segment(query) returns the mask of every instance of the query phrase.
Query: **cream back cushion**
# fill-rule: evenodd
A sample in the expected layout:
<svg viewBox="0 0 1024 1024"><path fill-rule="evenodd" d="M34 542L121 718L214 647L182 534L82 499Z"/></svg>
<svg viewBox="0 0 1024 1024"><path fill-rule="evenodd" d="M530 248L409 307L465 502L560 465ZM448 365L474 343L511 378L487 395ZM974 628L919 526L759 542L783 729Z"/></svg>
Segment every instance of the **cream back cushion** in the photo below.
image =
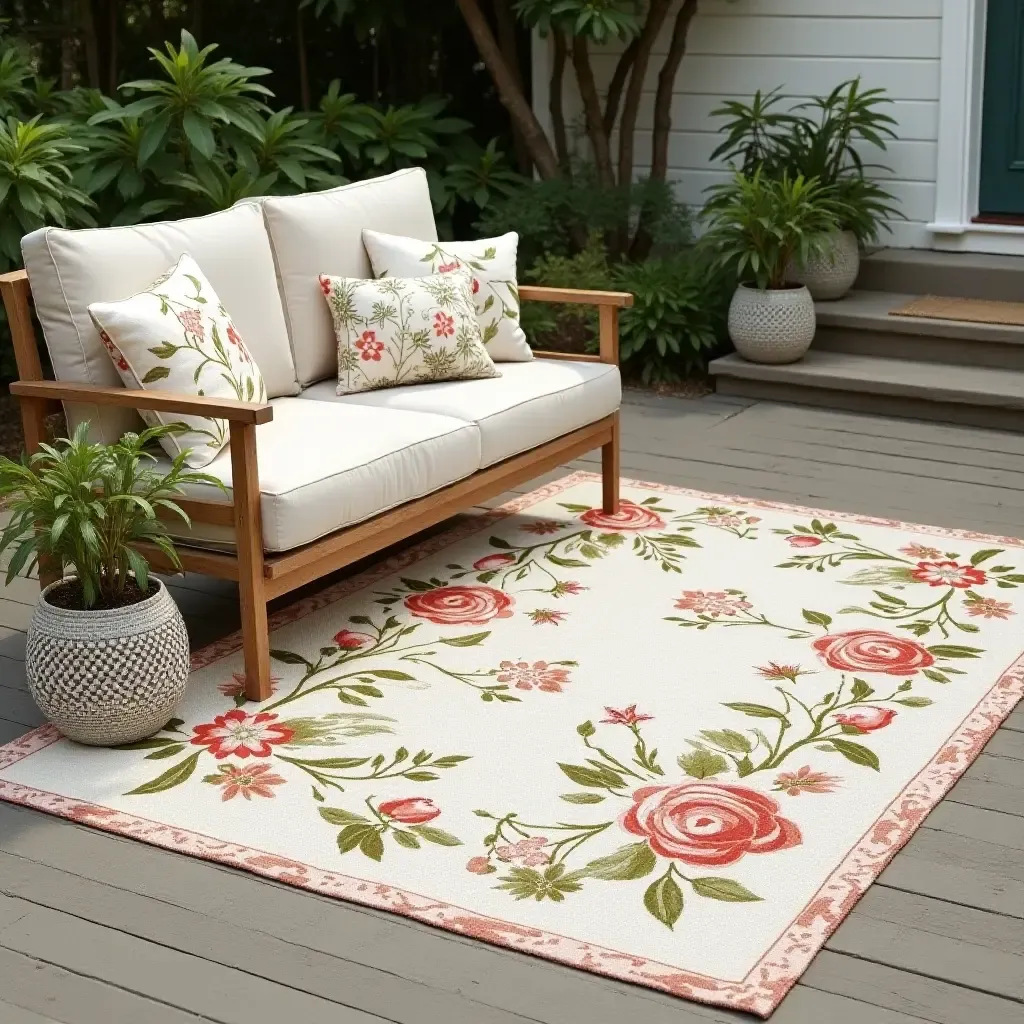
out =
<svg viewBox="0 0 1024 1024"><path fill-rule="evenodd" d="M299 390L291 354L269 241L258 205L244 204L204 217L126 227L78 230L45 227L24 237L22 248L36 307L57 379L115 387L124 386L88 312L89 304L125 299L147 288L186 252L198 263L230 315L262 373L269 398L297 394ZM70 429L85 419L91 421L93 439L112 444L127 430L139 430L140 419L133 410L75 404L66 408Z"/></svg>
<svg viewBox="0 0 1024 1024"><path fill-rule="evenodd" d="M319 276L371 279L374 275L361 238L364 228L431 241L438 239L425 171L415 168L325 191L294 196L268 198L261 203L277 264L279 283L299 380L303 387L337 375L337 343L330 313L319 285Z"/></svg>

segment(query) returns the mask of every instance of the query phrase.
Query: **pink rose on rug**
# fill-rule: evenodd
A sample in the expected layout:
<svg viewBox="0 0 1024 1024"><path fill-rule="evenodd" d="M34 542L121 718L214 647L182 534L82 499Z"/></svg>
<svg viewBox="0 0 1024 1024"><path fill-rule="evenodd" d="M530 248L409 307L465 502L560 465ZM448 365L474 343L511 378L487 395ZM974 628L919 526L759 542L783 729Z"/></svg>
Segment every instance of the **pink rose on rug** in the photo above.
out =
<svg viewBox="0 0 1024 1024"><path fill-rule="evenodd" d="M922 561L911 573L911 577L918 582L923 582L935 587L951 587L964 589L985 584L987 580L986 573L972 566L960 565L954 561Z"/></svg>
<svg viewBox="0 0 1024 1024"><path fill-rule="evenodd" d="M480 571L487 571L496 570L514 563L516 560L516 556L508 553L497 553L480 558L473 563L473 569Z"/></svg>
<svg viewBox="0 0 1024 1024"><path fill-rule="evenodd" d="M793 547L798 548L809 548L818 546L823 542L821 538L809 535L791 535L786 537L786 541Z"/></svg>
<svg viewBox="0 0 1024 1024"><path fill-rule="evenodd" d="M233 765L220 765L219 773L206 776L203 781L213 784L223 786L222 801L229 801L239 794L248 802L254 796L272 799L275 795L271 787L284 784L286 780L272 771L269 764L255 764L248 767Z"/></svg>
<svg viewBox="0 0 1024 1024"><path fill-rule="evenodd" d="M417 797L391 800L381 803L378 808L381 814L402 824L412 825L423 824L437 818L441 812L431 799Z"/></svg>
<svg viewBox="0 0 1024 1024"><path fill-rule="evenodd" d="M889 725L897 713L895 710L882 708L874 706L862 706L849 711L834 714L833 717L840 725L857 729L860 733L866 733L882 729Z"/></svg>
<svg viewBox="0 0 1024 1024"><path fill-rule="evenodd" d="M502 660L496 678L499 683L511 684L520 689L531 690L535 687L544 692L562 692L563 686L570 681L570 673L568 669L551 667L546 661L538 661L531 664L525 661L513 662L509 660Z"/></svg>
<svg viewBox="0 0 1024 1024"><path fill-rule="evenodd" d="M683 610L691 610L698 614L706 614L716 619L720 614L730 617L735 616L738 612L750 609L752 604L739 595L731 595L725 592L684 591L681 597L675 603L674 607Z"/></svg>
<svg viewBox="0 0 1024 1024"><path fill-rule="evenodd" d="M203 746L218 759L234 755L243 758L250 756L266 757L271 755L273 745L288 743L294 736L293 730L277 721L278 715L270 713L260 713L250 715L240 709L235 709L215 718L213 722L193 727L194 736L191 741L192 745Z"/></svg>
<svg viewBox="0 0 1024 1024"><path fill-rule="evenodd" d="M343 629L333 637L334 644L340 648L347 650L355 650L374 643L375 639L372 635L362 632Z"/></svg>
<svg viewBox="0 0 1024 1024"><path fill-rule="evenodd" d="M410 595L403 603L412 614L437 624L483 625L496 618L508 618L513 615L514 599L501 591L487 586L472 586L457 585L436 588L428 592Z"/></svg>
<svg viewBox="0 0 1024 1024"><path fill-rule="evenodd" d="M913 674L934 664L935 658L925 647L911 640L876 630L867 629L827 635L814 641L812 645L822 659L829 667L843 671L877 672L893 675Z"/></svg>
<svg viewBox="0 0 1024 1024"><path fill-rule="evenodd" d="M485 874L492 873L496 870L490 863L486 856L476 856L467 861L466 870L472 873L479 874Z"/></svg>
<svg viewBox="0 0 1024 1024"><path fill-rule="evenodd" d="M521 840L513 844L507 844L495 847L495 853L499 860L508 863L518 862L527 867L535 867L549 862L550 856L542 851L549 841L543 835Z"/></svg>
<svg viewBox="0 0 1024 1024"><path fill-rule="evenodd" d="M618 513L607 513L597 507L580 514L580 520L590 526L604 531L634 531L663 529L666 525L662 517L648 508L623 499Z"/></svg>
<svg viewBox="0 0 1024 1024"><path fill-rule="evenodd" d="M1005 620L1015 613L1012 608L1012 603L991 598L981 598L974 600L968 598L965 603L966 612L973 617L983 617L988 620L993 618Z"/></svg>
<svg viewBox="0 0 1024 1024"><path fill-rule="evenodd" d="M670 786L651 786L640 788L633 793L634 804L619 820L626 832L645 838L655 853L691 864L705 866L725 866L736 862L746 854L773 852L801 845L802 836L796 824L779 815L779 805L773 798L746 787L706 782L693 782Z"/></svg>

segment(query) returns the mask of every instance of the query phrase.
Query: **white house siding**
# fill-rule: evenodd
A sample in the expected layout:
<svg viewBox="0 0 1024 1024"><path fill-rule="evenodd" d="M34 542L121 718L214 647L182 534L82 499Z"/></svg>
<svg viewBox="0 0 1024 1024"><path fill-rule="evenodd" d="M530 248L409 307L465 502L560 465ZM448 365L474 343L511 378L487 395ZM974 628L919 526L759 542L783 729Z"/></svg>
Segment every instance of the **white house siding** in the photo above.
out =
<svg viewBox="0 0 1024 1024"><path fill-rule="evenodd" d="M800 98L826 94L841 81L860 75L865 87L884 87L893 102L890 112L897 120L897 139L879 159L892 170L880 171L908 220L894 223L887 244L909 247L930 247L933 238L924 226L934 218L938 119L941 0L701 0L676 84L670 152L670 174L683 201L699 207L705 187L726 177L721 164L710 161L710 154L722 138L715 132L720 122L710 114L726 98L749 98L759 87L763 92L780 85L787 97ZM654 93L657 73L670 39L666 30L658 44L648 74L637 142L638 162L649 161ZM594 53L599 85L609 82L616 60L615 49Z"/></svg>

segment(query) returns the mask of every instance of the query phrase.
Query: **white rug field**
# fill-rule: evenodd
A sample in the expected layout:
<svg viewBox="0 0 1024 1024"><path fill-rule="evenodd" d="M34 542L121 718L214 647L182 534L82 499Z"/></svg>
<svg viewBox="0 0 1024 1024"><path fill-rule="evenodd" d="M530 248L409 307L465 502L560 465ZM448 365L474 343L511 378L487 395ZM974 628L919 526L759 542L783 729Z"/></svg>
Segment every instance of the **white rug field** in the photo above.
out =
<svg viewBox="0 0 1024 1024"><path fill-rule="evenodd" d="M261 705L244 703L238 636L196 653L187 697L167 729L127 749L79 747L46 726L0 749L0 798L514 949L692 999L768 1016L871 882L968 766L1024 693L1024 541L700 493L653 483L624 482L622 511L611 518L600 511L599 479L578 473L485 515L475 516L370 570L286 609L271 624L275 694Z"/></svg>

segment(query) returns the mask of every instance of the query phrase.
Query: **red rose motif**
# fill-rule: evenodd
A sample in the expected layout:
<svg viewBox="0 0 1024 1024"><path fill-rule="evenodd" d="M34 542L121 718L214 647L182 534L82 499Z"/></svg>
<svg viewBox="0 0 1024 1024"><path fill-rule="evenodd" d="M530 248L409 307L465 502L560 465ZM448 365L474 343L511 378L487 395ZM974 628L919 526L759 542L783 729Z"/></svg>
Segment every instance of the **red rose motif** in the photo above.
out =
<svg viewBox="0 0 1024 1024"><path fill-rule="evenodd" d="M423 824L432 820L439 816L442 811L428 798L405 798L386 801L378 805L380 813L400 823L410 825Z"/></svg>
<svg viewBox="0 0 1024 1024"><path fill-rule="evenodd" d="M934 587L950 587L964 589L985 584L987 580L985 572L975 567L967 565L960 565L954 561L921 561L911 573L911 577L916 581L926 583Z"/></svg>
<svg viewBox="0 0 1024 1024"><path fill-rule="evenodd" d="M490 864L489 859L485 856L477 856L471 858L467 863L466 870L472 873L479 874L485 874L492 873L496 870Z"/></svg>
<svg viewBox="0 0 1024 1024"><path fill-rule="evenodd" d="M821 538L809 535L791 535L786 537L787 542L794 548L809 548L819 546L822 542Z"/></svg>
<svg viewBox="0 0 1024 1024"><path fill-rule="evenodd" d="M638 789L633 794L633 805L619 820L626 832L645 838L655 853L690 864L715 867L733 864L746 854L773 852L801 845L802 837L797 825L779 814L779 805L773 798L743 786L703 782L693 782L669 786L651 786Z"/></svg>
<svg viewBox="0 0 1024 1024"><path fill-rule="evenodd" d="M384 343L376 339L375 331L368 330L363 332L359 340L355 342L355 346L360 352L362 361L381 361L381 354L385 347Z"/></svg>
<svg viewBox="0 0 1024 1024"><path fill-rule="evenodd" d="M836 722L843 726L856 728L860 733L868 733L888 726L897 713L895 710L866 705L841 713L837 713L833 716Z"/></svg>
<svg viewBox="0 0 1024 1024"><path fill-rule="evenodd" d="M480 571L486 571L495 570L511 564L516 561L516 556L508 553L497 553L479 559L473 563L473 569Z"/></svg>
<svg viewBox="0 0 1024 1024"><path fill-rule="evenodd" d="M893 675L909 675L934 664L935 658L925 647L911 640L880 631L867 629L827 635L814 641L812 645L824 662L830 667L841 671L860 672L876 672Z"/></svg>
<svg viewBox="0 0 1024 1024"><path fill-rule="evenodd" d="M405 599L404 604L412 614L437 624L483 625L495 618L507 618L513 615L514 599L501 591L487 586L467 586L457 585L437 588L428 592L413 594Z"/></svg>
<svg viewBox="0 0 1024 1024"><path fill-rule="evenodd" d="M449 337L455 333L454 318L446 313L439 311L434 315L434 330L437 337Z"/></svg>
<svg viewBox="0 0 1024 1024"><path fill-rule="evenodd" d="M292 729L277 721L278 715L270 713L261 713L250 715L240 709L234 709L208 723L194 727L192 745L205 746L218 760L232 755L242 758L250 756L267 758L272 752L272 746L289 742L294 734Z"/></svg>
<svg viewBox="0 0 1024 1024"><path fill-rule="evenodd" d="M620 512L610 514L596 508L588 510L579 517L581 521L595 528L608 531L635 531L661 529L665 527L665 522L658 514L643 506L624 500L620 502Z"/></svg>
<svg viewBox="0 0 1024 1024"><path fill-rule="evenodd" d="M231 344L238 345L240 344L242 340L240 335L237 331L233 324L229 322L226 331L227 338Z"/></svg>
<svg viewBox="0 0 1024 1024"><path fill-rule="evenodd" d="M355 650L375 642L375 638L369 634L345 629L336 634L333 638L334 643L340 648L348 650Z"/></svg>
<svg viewBox="0 0 1024 1024"><path fill-rule="evenodd" d="M331 285L329 280L326 276L322 275L319 278L320 287L325 296L329 296L331 292Z"/></svg>

